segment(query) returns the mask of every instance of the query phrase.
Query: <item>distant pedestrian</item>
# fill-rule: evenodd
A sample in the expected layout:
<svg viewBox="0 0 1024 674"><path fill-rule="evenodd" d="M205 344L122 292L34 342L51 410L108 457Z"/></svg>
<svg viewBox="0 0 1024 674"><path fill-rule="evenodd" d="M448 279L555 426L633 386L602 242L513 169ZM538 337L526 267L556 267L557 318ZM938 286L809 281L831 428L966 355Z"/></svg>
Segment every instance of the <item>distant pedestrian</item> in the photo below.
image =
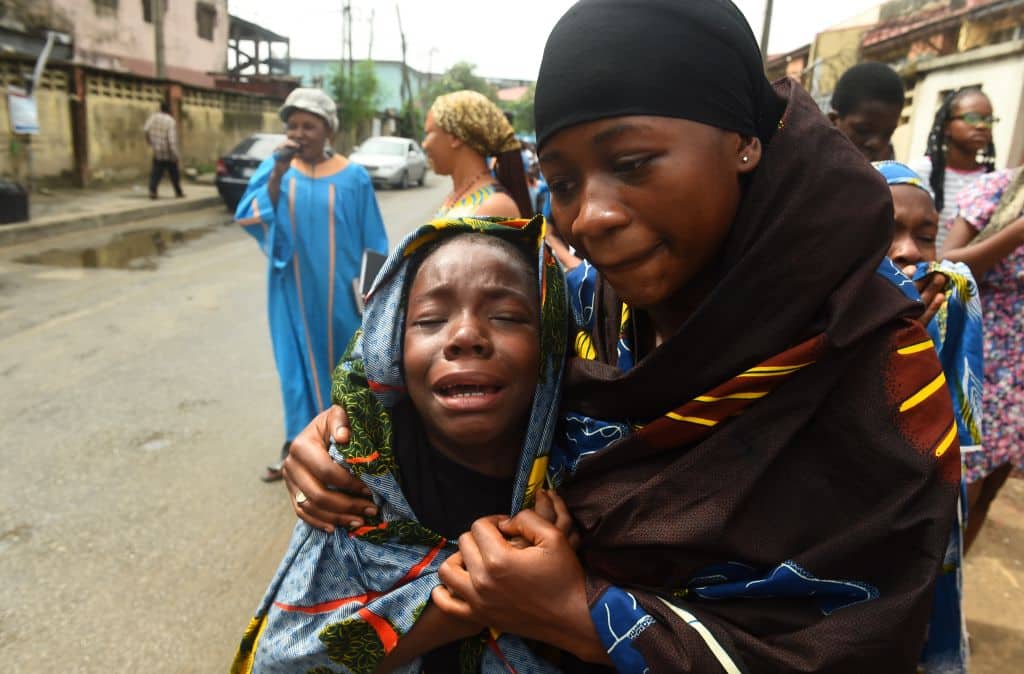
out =
<svg viewBox="0 0 1024 674"><path fill-rule="evenodd" d="M320 89L296 88L289 96L278 113L285 123L287 140L257 168L236 211L236 221L257 240L268 259L268 311L274 355L280 379L285 415L285 439L280 455L261 477L270 482L281 478L280 461L286 455L291 440L313 417L331 403L331 374L359 324L354 285L365 249L387 254L388 242L372 184L366 170L339 154L328 151L338 123L335 102Z"/></svg>
<svg viewBox="0 0 1024 674"><path fill-rule="evenodd" d="M177 142L176 121L170 114L170 105L166 102L161 102L160 111L152 114L147 120L143 129L148 143L153 150L153 156L149 187L150 199L156 199L158 187L165 169L169 174L176 196L180 198L185 196L181 188L178 163L179 159L179 152Z"/></svg>
<svg viewBox="0 0 1024 674"><path fill-rule="evenodd" d="M961 191L973 185L981 176L994 170L995 150L992 140L992 127L995 122L992 105L987 96L979 88L965 87L948 94L937 111L928 138L925 154L910 165L931 188L935 196L935 204L940 213L937 247L941 250L958 213L957 196Z"/></svg>
<svg viewBox="0 0 1024 674"><path fill-rule="evenodd" d="M520 153L521 147L513 128L500 108L479 92L465 90L442 95L436 99L427 113L423 148L435 173L452 177L452 189L435 216L451 218L468 216L529 217L532 213L528 187ZM494 173L488 168L488 156L495 159Z"/></svg>
<svg viewBox="0 0 1024 674"><path fill-rule="evenodd" d="M905 91L899 75L890 67L882 63L868 62L855 65L843 73L836 85L831 102L832 110L828 115L834 126L854 144L869 161L878 161L894 159L891 138L898 125L904 102Z"/></svg>

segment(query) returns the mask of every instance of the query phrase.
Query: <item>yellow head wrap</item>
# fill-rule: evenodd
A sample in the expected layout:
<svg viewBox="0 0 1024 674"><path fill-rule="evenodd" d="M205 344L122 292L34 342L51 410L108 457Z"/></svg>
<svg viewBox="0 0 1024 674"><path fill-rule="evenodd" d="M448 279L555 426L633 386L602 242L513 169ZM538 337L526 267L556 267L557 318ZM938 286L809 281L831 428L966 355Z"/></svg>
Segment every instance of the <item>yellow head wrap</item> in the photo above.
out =
<svg viewBox="0 0 1024 674"><path fill-rule="evenodd" d="M513 128L501 110L484 95L474 91L464 90L437 97L431 108L431 112L437 125L463 142L481 155L496 155L520 148L520 143L516 140Z"/></svg>

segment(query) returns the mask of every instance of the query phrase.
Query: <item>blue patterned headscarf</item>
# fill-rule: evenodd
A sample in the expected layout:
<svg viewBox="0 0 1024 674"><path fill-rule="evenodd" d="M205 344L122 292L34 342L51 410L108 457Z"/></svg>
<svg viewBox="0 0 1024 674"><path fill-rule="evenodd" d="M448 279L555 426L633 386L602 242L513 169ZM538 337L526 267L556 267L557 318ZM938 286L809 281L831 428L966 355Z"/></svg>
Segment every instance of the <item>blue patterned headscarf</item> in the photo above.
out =
<svg viewBox="0 0 1024 674"><path fill-rule="evenodd" d="M890 160L874 162L872 164L883 176L889 185L907 184L917 187L925 191L934 202L934 196L931 190L916 172L908 166L900 162Z"/></svg>

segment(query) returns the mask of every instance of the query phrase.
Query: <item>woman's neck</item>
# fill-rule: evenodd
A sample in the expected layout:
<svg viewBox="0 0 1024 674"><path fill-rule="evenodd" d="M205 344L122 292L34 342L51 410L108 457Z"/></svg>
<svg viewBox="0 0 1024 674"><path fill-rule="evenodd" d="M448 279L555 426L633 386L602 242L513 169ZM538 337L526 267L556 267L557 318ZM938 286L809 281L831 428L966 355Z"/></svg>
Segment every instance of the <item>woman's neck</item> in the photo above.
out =
<svg viewBox="0 0 1024 674"><path fill-rule="evenodd" d="M457 162L451 175L453 187L452 192L453 195L464 194L475 184L485 178L489 178L490 174L483 158L474 155L474 160Z"/></svg>

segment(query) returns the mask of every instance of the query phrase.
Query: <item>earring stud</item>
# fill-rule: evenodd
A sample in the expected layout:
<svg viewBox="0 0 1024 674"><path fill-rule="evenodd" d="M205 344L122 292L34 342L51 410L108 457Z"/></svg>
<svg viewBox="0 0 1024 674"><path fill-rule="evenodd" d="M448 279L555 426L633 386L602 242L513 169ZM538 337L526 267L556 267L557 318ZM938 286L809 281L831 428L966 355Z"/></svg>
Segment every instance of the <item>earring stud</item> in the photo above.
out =
<svg viewBox="0 0 1024 674"><path fill-rule="evenodd" d="M745 155L741 157L741 161L744 163L748 163L749 161L749 157Z"/></svg>

